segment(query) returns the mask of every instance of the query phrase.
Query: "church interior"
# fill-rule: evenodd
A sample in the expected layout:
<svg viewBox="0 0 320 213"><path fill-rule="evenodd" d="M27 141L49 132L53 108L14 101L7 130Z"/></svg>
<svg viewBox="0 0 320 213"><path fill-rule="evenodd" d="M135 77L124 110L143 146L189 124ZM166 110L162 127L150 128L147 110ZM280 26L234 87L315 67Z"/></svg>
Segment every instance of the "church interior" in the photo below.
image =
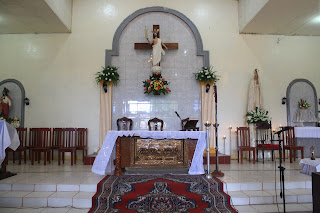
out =
<svg viewBox="0 0 320 213"><path fill-rule="evenodd" d="M174 0L116 0L0 0L0 164L0 212L138 212L320 212L320 120L319 115L320 93L320 0ZM187 186L184 192L179 191L182 184ZM160 202L164 197L168 202Z"/></svg>

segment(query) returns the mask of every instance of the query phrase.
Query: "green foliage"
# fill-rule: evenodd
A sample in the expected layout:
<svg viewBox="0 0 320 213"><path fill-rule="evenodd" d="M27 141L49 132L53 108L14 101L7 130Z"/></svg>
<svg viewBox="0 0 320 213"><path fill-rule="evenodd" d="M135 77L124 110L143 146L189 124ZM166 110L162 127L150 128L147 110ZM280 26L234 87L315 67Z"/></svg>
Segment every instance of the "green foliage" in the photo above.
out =
<svg viewBox="0 0 320 213"><path fill-rule="evenodd" d="M298 104L299 108L306 108L310 107L310 105L306 100L300 99L300 101L298 101Z"/></svg>
<svg viewBox="0 0 320 213"><path fill-rule="evenodd" d="M200 70L196 73L194 73L196 80L200 81L201 82L207 82L214 83L219 80L217 75L216 74L217 71L213 71L213 67L211 66L209 67L202 67L201 70Z"/></svg>
<svg viewBox="0 0 320 213"><path fill-rule="evenodd" d="M119 80L119 76L118 71L117 73L118 68L113 66L106 66L108 67L103 68L102 66L103 70L96 73L96 78L95 78L97 83L99 83L101 81L105 81L107 84L111 82L115 84L116 85Z"/></svg>
<svg viewBox="0 0 320 213"><path fill-rule="evenodd" d="M270 122L270 119L268 115L268 111L260 109L259 110L257 106L255 110L250 110L252 111L247 112L246 117L247 115L247 122L248 124L260 122Z"/></svg>

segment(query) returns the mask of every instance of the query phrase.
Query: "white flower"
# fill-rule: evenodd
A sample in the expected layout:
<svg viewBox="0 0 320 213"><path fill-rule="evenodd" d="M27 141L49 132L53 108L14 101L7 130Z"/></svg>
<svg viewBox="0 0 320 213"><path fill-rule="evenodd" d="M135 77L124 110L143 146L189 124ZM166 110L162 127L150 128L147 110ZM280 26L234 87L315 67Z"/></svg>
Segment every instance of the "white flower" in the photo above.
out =
<svg viewBox="0 0 320 213"><path fill-rule="evenodd" d="M112 81L110 78L109 81Z"/></svg>
<svg viewBox="0 0 320 213"><path fill-rule="evenodd" d="M211 78L211 76L206 77L209 78Z"/></svg>
<svg viewBox="0 0 320 213"><path fill-rule="evenodd" d="M111 74L114 75L114 73Z"/></svg>

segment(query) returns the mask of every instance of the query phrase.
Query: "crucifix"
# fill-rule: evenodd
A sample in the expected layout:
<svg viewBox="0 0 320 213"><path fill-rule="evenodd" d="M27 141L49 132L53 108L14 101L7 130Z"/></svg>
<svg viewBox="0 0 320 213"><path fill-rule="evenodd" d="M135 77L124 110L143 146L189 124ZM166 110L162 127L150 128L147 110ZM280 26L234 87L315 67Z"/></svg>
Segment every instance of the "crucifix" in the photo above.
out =
<svg viewBox="0 0 320 213"><path fill-rule="evenodd" d="M145 50L152 49L152 45L148 43L134 43L134 49L139 50ZM178 48L178 43L164 43L165 45L168 49L169 50L177 50ZM158 32L158 38L160 38L160 26L158 25L153 25L153 32L159 31Z"/></svg>

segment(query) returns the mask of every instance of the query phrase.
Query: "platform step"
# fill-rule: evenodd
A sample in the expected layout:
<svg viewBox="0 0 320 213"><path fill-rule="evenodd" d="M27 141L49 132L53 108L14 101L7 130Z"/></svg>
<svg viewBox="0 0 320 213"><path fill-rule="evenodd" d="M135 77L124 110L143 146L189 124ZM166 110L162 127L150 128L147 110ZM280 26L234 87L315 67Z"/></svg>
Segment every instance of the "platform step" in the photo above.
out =
<svg viewBox="0 0 320 213"><path fill-rule="evenodd" d="M237 191L229 192L228 194L230 195L232 204L235 205L250 205L267 204L271 204L282 203L282 198L279 197L280 192L278 189L276 193L274 190L252 190L250 191ZM287 203L312 203L312 190L310 189L289 189L285 191L286 204Z"/></svg>

